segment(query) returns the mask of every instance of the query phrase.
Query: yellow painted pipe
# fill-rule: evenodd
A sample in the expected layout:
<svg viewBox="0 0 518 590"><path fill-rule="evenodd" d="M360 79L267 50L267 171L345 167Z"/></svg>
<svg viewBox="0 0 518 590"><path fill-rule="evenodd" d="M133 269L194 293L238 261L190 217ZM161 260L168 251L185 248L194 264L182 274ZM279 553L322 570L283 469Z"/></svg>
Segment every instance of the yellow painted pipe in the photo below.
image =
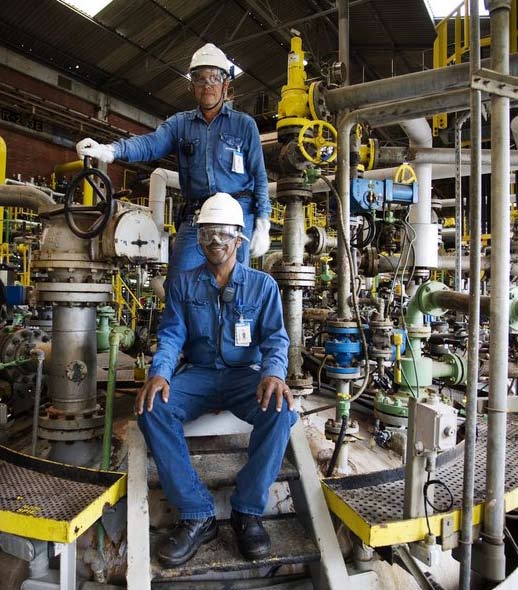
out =
<svg viewBox="0 0 518 590"><path fill-rule="evenodd" d="M54 171L55 174L67 174L79 171L83 169L84 165L83 160L78 160L70 162L56 165L55 164ZM93 205L93 190L90 184L84 179L83 186L83 204L88 206Z"/></svg>
<svg viewBox="0 0 518 590"><path fill-rule="evenodd" d="M7 150L6 143L4 139L0 136L0 185L5 183L6 179L6 172ZM4 241L3 240L4 228L4 207L0 207L0 242Z"/></svg>

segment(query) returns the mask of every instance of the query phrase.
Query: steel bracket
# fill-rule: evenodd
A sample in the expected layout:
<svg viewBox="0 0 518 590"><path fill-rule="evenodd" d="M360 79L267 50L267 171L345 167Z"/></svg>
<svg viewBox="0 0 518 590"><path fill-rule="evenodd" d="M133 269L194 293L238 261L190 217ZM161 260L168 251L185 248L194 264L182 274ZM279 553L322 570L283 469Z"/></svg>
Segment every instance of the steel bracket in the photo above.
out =
<svg viewBox="0 0 518 590"><path fill-rule="evenodd" d="M518 99L518 77L503 74L484 68L482 68L472 75L471 88L511 99Z"/></svg>

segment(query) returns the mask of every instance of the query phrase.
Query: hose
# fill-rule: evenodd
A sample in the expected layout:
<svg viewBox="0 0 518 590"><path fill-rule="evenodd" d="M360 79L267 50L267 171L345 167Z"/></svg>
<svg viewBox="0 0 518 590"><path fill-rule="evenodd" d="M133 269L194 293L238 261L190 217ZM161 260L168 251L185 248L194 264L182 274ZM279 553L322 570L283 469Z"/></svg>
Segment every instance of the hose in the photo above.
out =
<svg viewBox="0 0 518 590"><path fill-rule="evenodd" d="M326 477L331 477L335 467L341 447L345 438L348 419L347 415L342 416L342 421L340 431L338 437L336 441L334 450L326 473Z"/></svg>

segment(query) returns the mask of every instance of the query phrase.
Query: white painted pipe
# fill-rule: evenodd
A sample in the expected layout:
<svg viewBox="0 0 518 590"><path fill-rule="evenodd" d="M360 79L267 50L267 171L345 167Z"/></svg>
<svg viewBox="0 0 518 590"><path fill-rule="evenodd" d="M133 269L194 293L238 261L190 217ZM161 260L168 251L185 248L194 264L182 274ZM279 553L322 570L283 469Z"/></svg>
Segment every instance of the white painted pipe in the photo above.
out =
<svg viewBox="0 0 518 590"><path fill-rule="evenodd" d="M157 168L152 173L150 177L149 196L149 207L151 210L153 218L160 232L164 232L165 203L166 201L166 189L169 187L180 189L179 176L177 172L161 168Z"/></svg>

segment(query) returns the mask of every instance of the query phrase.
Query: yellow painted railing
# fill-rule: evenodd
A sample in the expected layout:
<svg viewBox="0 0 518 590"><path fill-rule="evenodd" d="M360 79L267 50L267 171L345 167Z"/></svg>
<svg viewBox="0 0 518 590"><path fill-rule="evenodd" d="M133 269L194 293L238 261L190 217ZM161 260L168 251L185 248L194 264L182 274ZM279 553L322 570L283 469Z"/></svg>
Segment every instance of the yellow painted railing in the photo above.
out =
<svg viewBox="0 0 518 590"><path fill-rule="evenodd" d="M305 230L313 226L326 227L327 223L327 216L323 213L319 213L315 203L310 203L304 207L304 224ZM285 207L276 202L272 204L272 210L270 216L271 222L280 225L284 225L284 215Z"/></svg>
<svg viewBox="0 0 518 590"><path fill-rule="evenodd" d="M445 67L454 64L460 64L469 52L470 48L470 23L469 0L462 0L452 12L435 26L437 34L433 49L433 68ZM517 0L512 0L510 20L510 52L515 53L518 47ZM446 112L433 116L433 135L437 135L439 130L448 128L448 118ZM491 37L482 37L481 42L481 47L491 46Z"/></svg>
<svg viewBox="0 0 518 590"><path fill-rule="evenodd" d="M124 308L128 309L131 317L131 328L135 332L137 316L137 310L142 309L142 305L126 283L118 273L112 278L113 301L116 306L117 312L117 319L120 322Z"/></svg>

